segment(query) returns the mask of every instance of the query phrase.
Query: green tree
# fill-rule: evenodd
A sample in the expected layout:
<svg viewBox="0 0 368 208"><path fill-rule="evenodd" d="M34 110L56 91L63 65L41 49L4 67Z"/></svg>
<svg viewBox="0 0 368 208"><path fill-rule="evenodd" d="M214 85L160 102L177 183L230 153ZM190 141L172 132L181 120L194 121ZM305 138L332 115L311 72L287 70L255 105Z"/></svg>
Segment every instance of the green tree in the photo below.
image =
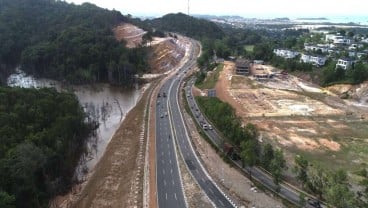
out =
<svg viewBox="0 0 368 208"><path fill-rule="evenodd" d="M307 187L315 194L317 194L320 199L322 199L322 195L324 191L328 184L328 174L327 176L325 172L320 166L316 166L313 170L309 172L309 179L307 183Z"/></svg>
<svg viewBox="0 0 368 208"><path fill-rule="evenodd" d="M307 176L308 168L309 164L307 159L303 158L305 157L301 155L296 155L294 159L294 171L296 174L297 175L296 178L302 185L304 188L304 186L308 181L308 174Z"/></svg>
<svg viewBox="0 0 368 208"><path fill-rule="evenodd" d="M0 207L5 208L15 208L15 197L3 191L0 191Z"/></svg>
<svg viewBox="0 0 368 208"><path fill-rule="evenodd" d="M269 171L270 170L270 166L271 162L274 157L274 151L272 145L268 143L269 144L264 145L261 158L261 163L262 167Z"/></svg>
<svg viewBox="0 0 368 208"><path fill-rule="evenodd" d="M274 157L271 162L270 166L270 170L274 180L274 182L276 186L276 191L278 192L280 189L280 183L282 180L282 172L286 167L286 162L283 155L283 151L279 149L276 149L274 153Z"/></svg>
<svg viewBox="0 0 368 208"><path fill-rule="evenodd" d="M249 171L250 179L252 179L252 174L251 170L253 167L253 166L257 164L259 151L259 145L257 140L253 139L248 139L250 140L242 141L240 146L241 150L240 156L242 160L243 166L244 167L245 165L249 166Z"/></svg>
<svg viewBox="0 0 368 208"><path fill-rule="evenodd" d="M354 195L355 194L351 191L349 189L346 185L342 184L335 183L330 185L327 189L325 193L325 197L327 202L337 208L356 207L356 203Z"/></svg>

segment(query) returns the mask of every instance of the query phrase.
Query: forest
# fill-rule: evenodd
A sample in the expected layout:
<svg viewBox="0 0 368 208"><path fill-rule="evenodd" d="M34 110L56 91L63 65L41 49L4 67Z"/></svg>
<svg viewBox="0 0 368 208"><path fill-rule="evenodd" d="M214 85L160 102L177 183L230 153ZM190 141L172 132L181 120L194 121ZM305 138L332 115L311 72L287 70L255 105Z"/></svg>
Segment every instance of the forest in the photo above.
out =
<svg viewBox="0 0 368 208"><path fill-rule="evenodd" d="M13 68L20 65L22 70L39 77L45 77L76 84L84 83L105 82L122 85L130 85L133 81L133 75L145 71L149 68L146 60L147 48L127 49L124 43L117 42L113 35L112 28L122 22L130 21L119 12L106 10L89 3L79 5L69 4L63 1L51 0L2 0L0 10L0 41L2 45L0 49L0 62L2 66L1 70L8 68Z"/></svg>
<svg viewBox="0 0 368 208"><path fill-rule="evenodd" d="M85 122L86 116L75 95L68 93L59 93L52 89L26 89L18 88L0 87L0 207L47 207L49 199L55 195L67 192L75 181L74 172L80 157L85 151L87 138L92 132L94 124Z"/></svg>

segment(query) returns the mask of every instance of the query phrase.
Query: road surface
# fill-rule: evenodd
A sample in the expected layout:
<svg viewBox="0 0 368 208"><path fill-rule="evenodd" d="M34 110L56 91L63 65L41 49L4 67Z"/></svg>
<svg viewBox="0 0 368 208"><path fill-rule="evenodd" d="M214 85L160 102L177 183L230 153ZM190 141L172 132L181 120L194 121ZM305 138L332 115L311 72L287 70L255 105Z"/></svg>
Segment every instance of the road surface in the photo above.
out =
<svg viewBox="0 0 368 208"><path fill-rule="evenodd" d="M180 175L176 158L175 141L179 147L178 156L182 156L191 174L204 192L209 198L215 207L236 207L217 186L210 177L199 161L192 147L182 115L178 100L180 86L187 71L193 68L196 63L195 51L198 47L192 46L189 54L188 61L179 71L176 75L166 81L160 91L160 97L158 97L156 112L156 160L158 203L160 208L167 207L186 207L184 196L181 184ZM198 44L192 40L192 45ZM165 92L166 97L162 96Z"/></svg>

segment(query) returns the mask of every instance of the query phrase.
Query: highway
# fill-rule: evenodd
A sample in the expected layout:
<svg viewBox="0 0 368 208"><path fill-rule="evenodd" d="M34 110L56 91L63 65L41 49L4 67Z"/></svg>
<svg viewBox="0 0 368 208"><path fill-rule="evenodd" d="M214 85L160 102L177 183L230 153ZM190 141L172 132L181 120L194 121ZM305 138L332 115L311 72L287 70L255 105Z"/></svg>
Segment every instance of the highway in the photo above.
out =
<svg viewBox="0 0 368 208"><path fill-rule="evenodd" d="M178 101L180 86L187 71L191 69L195 66L196 62L195 54L198 47L194 47L197 43L192 40L192 46L188 60L175 76L167 80L160 90L160 97L158 97L156 112L156 157L157 191L158 204L160 208L167 207L186 207L186 204L181 184L180 175L178 170L177 157L182 156L188 169L198 184L211 201L214 207L236 207L228 198L217 186L210 177L199 161L191 143ZM179 149L176 157L175 146L175 141ZM164 92L168 97L163 97Z"/></svg>
<svg viewBox="0 0 368 208"><path fill-rule="evenodd" d="M169 207L186 207L186 203L184 198L178 166L177 159L177 154L175 150L175 146L173 138L173 134L168 114L168 98L163 96L163 93L167 93L171 84L169 81L163 85L159 92L161 96L157 98L156 117L156 164L157 186L157 195L158 203L160 208Z"/></svg>
<svg viewBox="0 0 368 208"><path fill-rule="evenodd" d="M210 124L209 122L201 112L192 93L192 87L194 83L195 79L193 78L187 82L185 89L186 97L188 104L195 119L198 125L201 126L202 123ZM265 186L271 190L275 190L276 186L273 181L272 177L267 174L258 168L256 167L251 167L252 177ZM280 189L279 196L285 199L294 204L298 205L300 200L299 195L299 191L295 190L291 187L284 184L282 184ZM214 127L212 130L204 130L205 133L209 138L212 142L214 144L221 150L223 145L223 140ZM243 168L240 160L232 160L234 164L235 164L241 169L248 174L250 167ZM307 205L308 208L314 206Z"/></svg>

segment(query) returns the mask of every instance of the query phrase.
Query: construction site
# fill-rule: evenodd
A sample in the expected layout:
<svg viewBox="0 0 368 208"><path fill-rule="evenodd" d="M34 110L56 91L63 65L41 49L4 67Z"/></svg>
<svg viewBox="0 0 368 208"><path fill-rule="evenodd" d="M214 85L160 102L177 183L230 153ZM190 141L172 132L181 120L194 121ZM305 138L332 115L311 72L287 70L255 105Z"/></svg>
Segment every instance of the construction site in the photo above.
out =
<svg viewBox="0 0 368 208"><path fill-rule="evenodd" d="M354 177L353 172L364 166L368 156L367 147L368 141L366 136L368 132L367 125L368 112L367 97L367 83L357 86L338 85L327 88L323 88L298 78L280 69L268 65L249 63L249 73L245 75L238 75L238 63L225 61L224 67L220 74L216 87L217 96L222 100L232 105L236 110L238 116L242 118L243 123L254 123L261 132L260 141L270 143L284 151L286 158L291 168L296 154L303 154L313 163L317 163L327 168L343 168L350 171L349 176ZM350 99L341 99L348 92Z"/></svg>

